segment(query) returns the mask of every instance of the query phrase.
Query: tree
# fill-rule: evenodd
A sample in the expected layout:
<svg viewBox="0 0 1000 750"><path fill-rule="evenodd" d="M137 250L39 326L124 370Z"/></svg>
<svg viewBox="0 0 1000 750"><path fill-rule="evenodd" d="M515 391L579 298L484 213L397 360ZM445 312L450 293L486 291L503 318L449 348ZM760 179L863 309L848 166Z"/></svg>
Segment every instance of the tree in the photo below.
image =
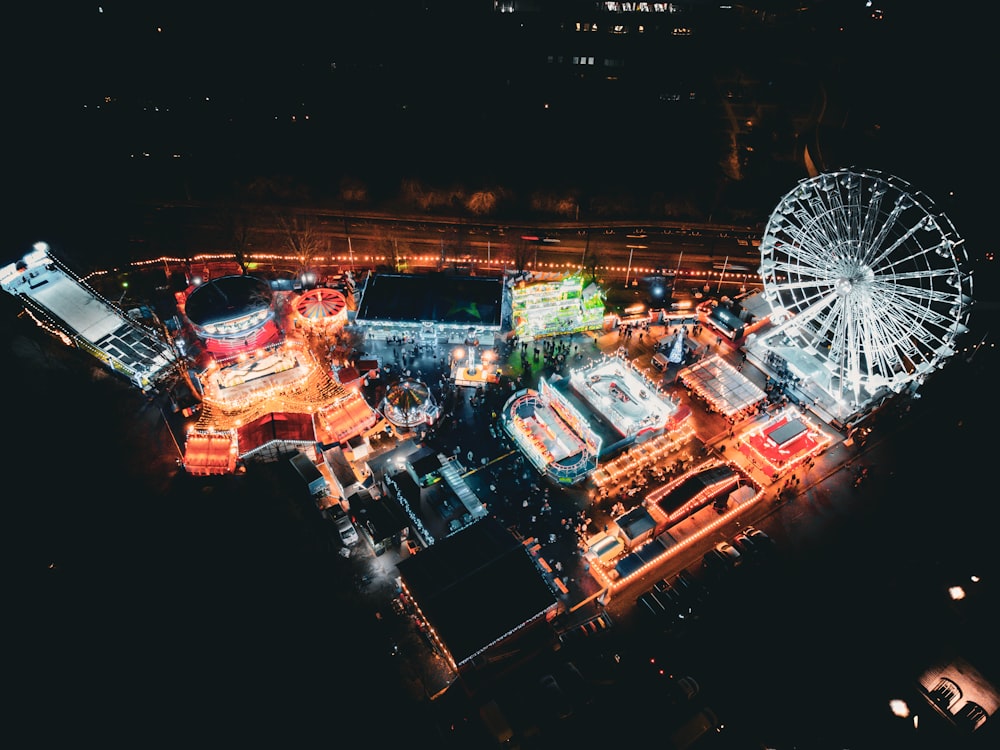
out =
<svg viewBox="0 0 1000 750"><path fill-rule="evenodd" d="M340 197L345 203L360 204L367 202L369 197L369 191L367 185L362 181L352 176L344 176L340 182Z"/></svg>
<svg viewBox="0 0 1000 750"><path fill-rule="evenodd" d="M521 238L516 238L513 244L513 263L515 268L519 273L525 270L531 255L531 247Z"/></svg>
<svg viewBox="0 0 1000 750"><path fill-rule="evenodd" d="M596 248L592 248L590 242L590 229L588 226L587 231L587 237L582 264L584 269L589 275L592 282L597 282L597 270L603 259L600 252Z"/></svg>
<svg viewBox="0 0 1000 750"><path fill-rule="evenodd" d="M482 190L472 194L466 203L466 207L474 216L485 216L494 213L498 204L498 196L496 191L492 190Z"/></svg>
<svg viewBox="0 0 1000 750"><path fill-rule="evenodd" d="M227 214L226 223L228 238L236 261L239 265L243 274L247 273L249 262L249 253L257 232L257 228L254 223L252 215L247 211L238 208L234 208Z"/></svg>
<svg viewBox="0 0 1000 750"><path fill-rule="evenodd" d="M389 259L393 272L400 273L406 270L406 261L401 257L399 252L398 241L391 229L385 226L379 226L376 230L376 235L374 241L376 253Z"/></svg>
<svg viewBox="0 0 1000 750"><path fill-rule="evenodd" d="M299 265L300 272L311 270L315 256L326 246L326 241L312 220L295 213L277 213L275 219L281 238L282 248L294 255Z"/></svg>

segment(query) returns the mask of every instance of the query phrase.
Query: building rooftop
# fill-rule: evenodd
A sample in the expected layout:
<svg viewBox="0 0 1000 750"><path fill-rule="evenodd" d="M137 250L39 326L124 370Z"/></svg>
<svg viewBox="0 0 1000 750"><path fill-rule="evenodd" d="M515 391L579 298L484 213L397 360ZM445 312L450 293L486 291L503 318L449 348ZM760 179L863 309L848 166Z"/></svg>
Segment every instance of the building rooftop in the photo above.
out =
<svg viewBox="0 0 1000 750"><path fill-rule="evenodd" d="M422 275L376 274L369 279L356 318L358 322L389 322L418 323L426 321L482 328L499 328L501 324L503 281L497 278L457 276L435 273Z"/></svg>
<svg viewBox="0 0 1000 750"><path fill-rule="evenodd" d="M458 665L467 662L489 647L545 614L558 603L524 543L518 540L493 517L487 517L426 548L418 555L401 560L397 567L407 588Z"/></svg>

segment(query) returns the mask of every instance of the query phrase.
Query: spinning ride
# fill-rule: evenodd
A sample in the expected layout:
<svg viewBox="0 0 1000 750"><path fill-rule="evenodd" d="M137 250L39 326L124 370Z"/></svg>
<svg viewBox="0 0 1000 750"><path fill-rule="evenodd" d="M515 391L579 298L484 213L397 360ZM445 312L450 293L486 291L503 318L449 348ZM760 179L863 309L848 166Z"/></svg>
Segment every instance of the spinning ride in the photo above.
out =
<svg viewBox="0 0 1000 750"><path fill-rule="evenodd" d="M398 428L405 430L424 424L429 425L433 424L439 415L440 410L428 387L420 381L406 377L389 387L380 409L388 421Z"/></svg>
<svg viewBox="0 0 1000 750"><path fill-rule="evenodd" d="M342 323L347 322L347 302L345 297L340 291L318 287L302 294L294 303L295 310L300 316L311 323L319 324Z"/></svg>

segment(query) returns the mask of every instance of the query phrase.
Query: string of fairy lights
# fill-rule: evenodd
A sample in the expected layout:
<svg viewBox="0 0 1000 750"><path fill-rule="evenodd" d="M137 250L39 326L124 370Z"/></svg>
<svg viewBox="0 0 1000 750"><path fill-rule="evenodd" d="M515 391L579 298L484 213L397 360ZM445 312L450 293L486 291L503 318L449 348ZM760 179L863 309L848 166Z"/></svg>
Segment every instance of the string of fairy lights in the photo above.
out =
<svg viewBox="0 0 1000 750"><path fill-rule="evenodd" d="M682 268L666 270L661 267L609 264L592 267L573 261L539 261L534 259L517 264L512 256L499 255L483 258L435 253L409 255L373 254L319 254L306 257L275 253L248 254L247 260L250 265L281 265L340 266L352 263L372 268L389 265L432 267L457 264L474 266L481 271L491 270L499 272L520 267L542 273L561 274L584 271L601 275L623 275L630 273L638 277L656 274L672 276L690 281L717 282L721 280L734 283L759 285L761 279L757 273L744 270L726 270ZM168 267L172 264L181 266L234 261L233 253L201 253L188 258L164 256L154 259L133 261L130 266L139 270L158 265ZM101 271L94 274L103 275L109 272Z"/></svg>

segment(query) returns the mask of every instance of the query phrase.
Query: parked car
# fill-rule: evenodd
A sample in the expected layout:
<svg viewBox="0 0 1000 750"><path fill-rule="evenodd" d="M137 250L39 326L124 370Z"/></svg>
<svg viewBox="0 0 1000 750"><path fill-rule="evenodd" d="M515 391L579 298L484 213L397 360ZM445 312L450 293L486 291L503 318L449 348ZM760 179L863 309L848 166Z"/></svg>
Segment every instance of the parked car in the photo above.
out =
<svg viewBox="0 0 1000 750"><path fill-rule="evenodd" d="M725 541L718 543L708 552L703 557L703 567L712 574L726 573L740 567L744 561L743 556L733 545Z"/></svg>
<svg viewBox="0 0 1000 750"><path fill-rule="evenodd" d="M692 676L681 676L673 680L669 697L673 703L680 703L692 700L700 691L700 685Z"/></svg>
<svg viewBox="0 0 1000 750"><path fill-rule="evenodd" d="M743 556L738 549L728 542L723 541L716 544L713 551L728 564L732 567L737 567L743 563Z"/></svg>
<svg viewBox="0 0 1000 750"><path fill-rule="evenodd" d="M352 546L359 541L359 536L355 527L348 516L345 514L335 519L336 526L341 542L346 546Z"/></svg>
<svg viewBox="0 0 1000 750"><path fill-rule="evenodd" d="M751 526L744 527L743 533L751 542L758 553L766 553L771 551L774 547L774 543L771 537L761 530Z"/></svg>
<svg viewBox="0 0 1000 750"><path fill-rule="evenodd" d="M732 538L731 543L742 556L747 557L757 554L757 547L754 541L748 537L746 533L741 531Z"/></svg>

